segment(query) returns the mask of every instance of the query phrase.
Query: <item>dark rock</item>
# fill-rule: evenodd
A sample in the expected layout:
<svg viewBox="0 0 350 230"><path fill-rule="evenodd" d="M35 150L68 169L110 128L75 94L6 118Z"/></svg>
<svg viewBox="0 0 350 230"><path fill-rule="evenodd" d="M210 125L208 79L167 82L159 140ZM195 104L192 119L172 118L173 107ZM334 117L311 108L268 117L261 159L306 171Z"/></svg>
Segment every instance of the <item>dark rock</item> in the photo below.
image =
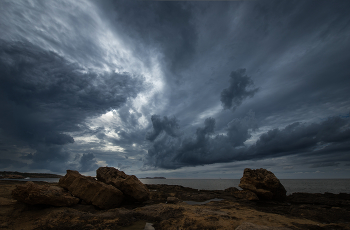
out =
<svg viewBox="0 0 350 230"><path fill-rule="evenodd" d="M8 175L6 175L2 178L13 179L24 179L25 177L20 175L12 174Z"/></svg>
<svg viewBox="0 0 350 230"><path fill-rule="evenodd" d="M290 228L280 227L270 227L258 225L257 225L249 222L245 222L243 223L236 228L235 230L291 230Z"/></svg>
<svg viewBox="0 0 350 230"><path fill-rule="evenodd" d="M244 171L243 176L240 181L239 187L240 187L244 190L248 190L254 192L260 199L265 200L284 200L286 197L286 191L284 187L273 173L265 169L258 169L254 170L247 168Z"/></svg>
<svg viewBox="0 0 350 230"><path fill-rule="evenodd" d="M248 190L238 190L240 189L233 187L231 187L226 189L225 188L224 192L228 193L234 197L239 199L243 199L253 201L259 200L258 196L253 192Z"/></svg>
<svg viewBox="0 0 350 230"><path fill-rule="evenodd" d="M231 194L232 194L237 191L239 191L239 189L235 187L230 187L226 189L223 191Z"/></svg>
<svg viewBox="0 0 350 230"><path fill-rule="evenodd" d="M342 194L323 193L325 194L315 193L294 193L288 196L288 201L292 203L303 204L309 204L326 205L332 207L349 207L350 205L350 194L340 193Z"/></svg>
<svg viewBox="0 0 350 230"><path fill-rule="evenodd" d="M102 209L107 209L119 207L124 197L122 192L116 188L110 185L95 180L95 178L81 175L78 171L67 170L67 174L59 180L59 186L60 186L70 191L74 196L78 197L83 200L87 203L98 207Z"/></svg>
<svg viewBox="0 0 350 230"><path fill-rule="evenodd" d="M66 191L62 188L57 186L43 185L36 184L32 182L28 182L23 185L18 185L12 192L12 197L17 200L21 202L33 205L40 204L50 205L57 206L70 206L78 203L79 199L71 195Z"/></svg>
<svg viewBox="0 0 350 230"><path fill-rule="evenodd" d="M148 188L135 176L133 175L128 175L121 171L112 167L101 167L96 171L97 179L105 183L113 186L117 188L122 191L125 195L136 201L141 202L148 200L150 195Z"/></svg>
<svg viewBox="0 0 350 230"><path fill-rule="evenodd" d="M168 197L167 199L167 203L171 204L175 204L179 202L180 200L178 198L174 197Z"/></svg>
<svg viewBox="0 0 350 230"><path fill-rule="evenodd" d="M256 201L260 199L258 197L254 192L247 190L238 190L240 191L236 191L231 194L236 198L248 200L252 201Z"/></svg>

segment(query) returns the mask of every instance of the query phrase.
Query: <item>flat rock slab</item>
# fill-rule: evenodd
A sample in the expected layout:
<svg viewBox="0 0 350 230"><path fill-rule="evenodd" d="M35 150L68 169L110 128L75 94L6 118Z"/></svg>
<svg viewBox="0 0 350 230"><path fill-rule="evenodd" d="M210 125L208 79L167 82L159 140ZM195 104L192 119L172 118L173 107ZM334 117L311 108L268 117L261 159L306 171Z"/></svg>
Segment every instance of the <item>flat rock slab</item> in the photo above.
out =
<svg viewBox="0 0 350 230"><path fill-rule="evenodd" d="M110 185L105 184L105 183L97 181L95 178L81 175L78 171L67 170L67 174L59 180L59 186L60 186L70 191L74 196L78 197L87 203L96 206L101 209L107 209L119 207L124 197L122 192L118 189Z"/></svg>
<svg viewBox="0 0 350 230"><path fill-rule="evenodd" d="M32 182L28 182L23 185L18 185L12 192L12 197L17 200L21 202L33 205L40 204L50 205L57 206L70 206L78 203L80 199L74 197L62 188L57 186L43 185L36 184Z"/></svg>

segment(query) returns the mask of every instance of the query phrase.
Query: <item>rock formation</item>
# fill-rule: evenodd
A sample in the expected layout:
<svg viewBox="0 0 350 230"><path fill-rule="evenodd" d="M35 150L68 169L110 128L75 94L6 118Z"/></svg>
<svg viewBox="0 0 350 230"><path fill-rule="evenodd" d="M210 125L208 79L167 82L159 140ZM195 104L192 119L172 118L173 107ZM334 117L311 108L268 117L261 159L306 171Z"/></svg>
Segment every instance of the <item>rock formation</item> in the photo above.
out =
<svg viewBox="0 0 350 230"><path fill-rule="evenodd" d="M25 179L25 177L20 175L12 174L8 175L6 175L1 177L1 178L12 179Z"/></svg>
<svg viewBox="0 0 350 230"><path fill-rule="evenodd" d="M50 205L57 206L70 206L78 203L79 199L71 195L66 191L62 188L57 186L43 185L36 184L32 182L28 182L23 185L18 185L12 192L12 197L17 200L21 202L33 205L40 204Z"/></svg>
<svg viewBox="0 0 350 230"><path fill-rule="evenodd" d="M178 198L174 197L168 197L167 199L167 203L170 204L175 204L180 202L180 200Z"/></svg>
<svg viewBox="0 0 350 230"><path fill-rule="evenodd" d="M96 180L95 178L81 175L78 171L67 170L67 174L59 180L59 186L60 186L70 191L74 196L78 197L87 203L98 207L102 209L106 209L119 207L124 197L122 192L118 189L112 186Z"/></svg>
<svg viewBox="0 0 350 230"><path fill-rule="evenodd" d="M254 201L259 200L259 199L255 193L251 191L247 190L240 190L234 187L231 187L226 189L225 188L224 192L228 193L234 196L235 198L249 200Z"/></svg>
<svg viewBox="0 0 350 230"><path fill-rule="evenodd" d="M286 197L286 191L284 187L273 173L265 169L258 169L254 170L247 168L244 171L243 176L240 181L239 187L240 187L244 190L248 190L254 192L260 199L265 200L284 200Z"/></svg>
<svg viewBox="0 0 350 230"><path fill-rule="evenodd" d="M98 180L115 187L122 191L125 195L133 200L140 202L142 202L148 200L150 194L148 189L147 188L136 176L132 175L130 176L119 170L112 167L99 167L101 168L97 169L96 174Z"/></svg>

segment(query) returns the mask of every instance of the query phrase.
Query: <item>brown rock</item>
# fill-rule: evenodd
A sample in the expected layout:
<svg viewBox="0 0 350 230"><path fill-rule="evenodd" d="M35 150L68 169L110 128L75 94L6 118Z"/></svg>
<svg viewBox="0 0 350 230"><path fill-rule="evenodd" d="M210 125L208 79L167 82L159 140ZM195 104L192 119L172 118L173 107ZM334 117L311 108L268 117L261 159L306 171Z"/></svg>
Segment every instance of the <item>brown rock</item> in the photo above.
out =
<svg viewBox="0 0 350 230"><path fill-rule="evenodd" d="M12 197L17 200L21 202L33 205L38 204L43 204L57 206L70 206L78 203L79 199L71 195L66 191L62 188L57 186L43 185L39 185L32 182L28 182L23 185L18 185L12 192Z"/></svg>
<svg viewBox="0 0 350 230"><path fill-rule="evenodd" d="M8 175L7 175L3 178L12 179L24 179L25 177L20 175L12 174Z"/></svg>
<svg viewBox="0 0 350 230"><path fill-rule="evenodd" d="M259 200L258 196L255 193L248 190L241 190L237 191L234 191L232 195L236 198L248 200L253 201Z"/></svg>
<svg viewBox="0 0 350 230"><path fill-rule="evenodd" d="M223 191L231 194L232 194L237 191L239 191L239 189L235 187L230 187L226 189Z"/></svg>
<svg viewBox="0 0 350 230"><path fill-rule="evenodd" d="M75 196L80 198L87 203L98 207L102 209L107 209L119 207L123 199L123 194L121 191L114 187L95 180L95 178L81 175L78 171L67 170L67 174L59 180L59 186L67 189Z"/></svg>
<svg viewBox="0 0 350 230"><path fill-rule="evenodd" d="M167 203L170 204L175 204L181 201L177 198L175 197L168 197L167 199Z"/></svg>
<svg viewBox="0 0 350 230"><path fill-rule="evenodd" d="M284 187L273 173L265 169L258 169L254 170L247 168L244 171L243 176L240 181L239 187L240 187L244 190L248 190L256 193L259 198L265 200L284 200L286 197L286 191Z"/></svg>
<svg viewBox="0 0 350 230"><path fill-rule="evenodd" d="M232 195L236 198L241 199L250 200L252 201L259 200L259 199L255 193L248 190L238 190L240 189L233 187L231 187L226 189L223 191Z"/></svg>
<svg viewBox="0 0 350 230"><path fill-rule="evenodd" d="M245 222L243 223L236 228L235 230L291 230L290 228L280 227L272 227L257 225L249 222Z"/></svg>
<svg viewBox="0 0 350 230"><path fill-rule="evenodd" d="M119 189L127 196L133 199L134 200L141 202L145 201L149 199L150 193L148 189L136 176L132 175L130 176L119 170L112 167L101 167L96 171L97 179L107 184L109 184Z"/></svg>

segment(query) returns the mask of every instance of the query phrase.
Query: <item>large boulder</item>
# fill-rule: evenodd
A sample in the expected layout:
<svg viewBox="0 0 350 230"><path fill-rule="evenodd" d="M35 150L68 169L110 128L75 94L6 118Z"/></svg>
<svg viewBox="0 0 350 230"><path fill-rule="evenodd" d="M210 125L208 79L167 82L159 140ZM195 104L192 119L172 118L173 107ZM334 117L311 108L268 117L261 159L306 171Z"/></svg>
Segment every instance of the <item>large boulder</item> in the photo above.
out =
<svg viewBox="0 0 350 230"><path fill-rule="evenodd" d="M260 199L265 200L284 200L286 197L286 191L284 187L280 182L278 178L271 172L263 168L254 170L247 168L244 171L243 176L240 181L239 187L240 187L244 190L248 190L254 192Z"/></svg>
<svg viewBox="0 0 350 230"><path fill-rule="evenodd" d="M60 186L70 191L74 196L78 197L87 203L98 207L101 209L107 209L119 207L124 197L122 192L118 189L110 185L97 181L95 178L81 175L78 171L67 170L67 174L59 180L59 186Z"/></svg>
<svg viewBox="0 0 350 230"><path fill-rule="evenodd" d="M97 179L105 183L113 186L119 189L120 190L127 196L133 200L140 202L141 202L145 201L149 199L150 193L148 189L136 176L132 175L131 176L124 173L124 172L112 167L100 167L96 172Z"/></svg>
<svg viewBox="0 0 350 230"><path fill-rule="evenodd" d="M32 182L28 182L23 185L18 185L12 192L12 197L17 200L21 202L33 205L40 204L50 205L57 206L70 206L78 203L80 199L74 197L62 188L57 186L43 185L36 184Z"/></svg>

